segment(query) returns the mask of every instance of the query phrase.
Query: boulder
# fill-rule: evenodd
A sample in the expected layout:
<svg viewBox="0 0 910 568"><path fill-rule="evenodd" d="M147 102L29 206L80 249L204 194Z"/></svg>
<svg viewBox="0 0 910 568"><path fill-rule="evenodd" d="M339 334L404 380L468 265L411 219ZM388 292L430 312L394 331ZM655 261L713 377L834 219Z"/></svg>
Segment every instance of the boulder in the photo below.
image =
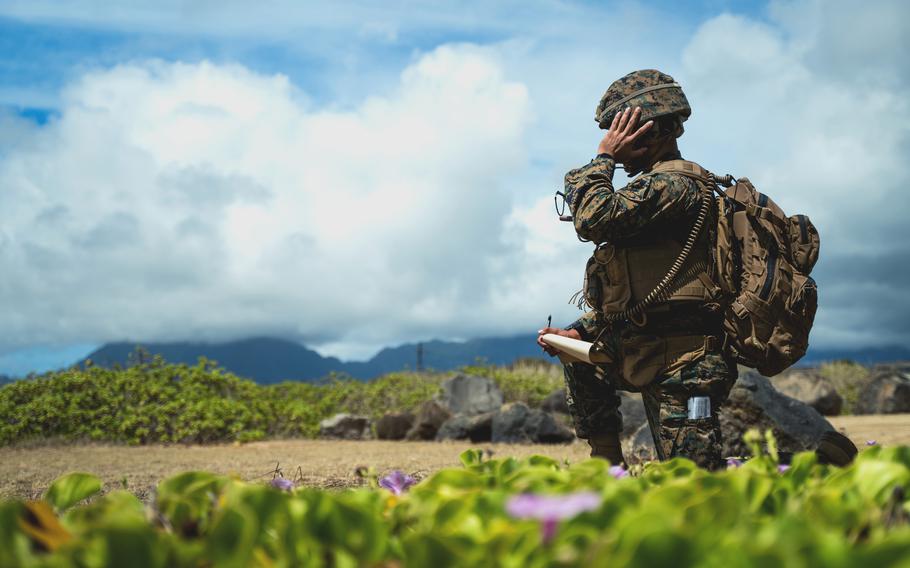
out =
<svg viewBox="0 0 910 568"><path fill-rule="evenodd" d="M629 435L623 439L622 444L623 454L626 460L629 465L647 462L657 460L657 455L649 425L645 422Z"/></svg>
<svg viewBox="0 0 910 568"><path fill-rule="evenodd" d="M528 434L529 439L534 443L545 444L565 444L573 442L576 438L574 431L566 427L558 421L553 414L536 409L531 409L525 426L525 430Z"/></svg>
<svg viewBox="0 0 910 568"><path fill-rule="evenodd" d="M320 431L319 436L323 438L357 440L369 437L370 422L369 418L362 416L358 416L345 413L341 413L320 421Z"/></svg>
<svg viewBox="0 0 910 568"><path fill-rule="evenodd" d="M458 414L445 421L440 427L436 435L435 439L439 441L448 440L468 440L468 427L470 420L469 416L462 414Z"/></svg>
<svg viewBox="0 0 910 568"><path fill-rule="evenodd" d="M568 414L570 413L566 397L566 389L562 388L554 391L544 399L541 405L541 410L546 412Z"/></svg>
<svg viewBox="0 0 910 568"><path fill-rule="evenodd" d="M382 416L375 424L376 437L381 440L401 440L405 438L409 430L412 428L415 421L415 416L411 413L407 412L405 413L392 413Z"/></svg>
<svg viewBox="0 0 910 568"><path fill-rule="evenodd" d="M495 413L491 412L473 416L469 416L461 414L453 416L442 425L436 435L436 440L469 440L473 442L487 442L491 441L492 435L492 420Z"/></svg>
<svg viewBox="0 0 910 568"><path fill-rule="evenodd" d="M574 433L556 420L552 414L536 409L530 409L526 404L518 402L505 405L492 416L491 433L491 441L503 443L568 443L575 439Z"/></svg>
<svg viewBox="0 0 910 568"><path fill-rule="evenodd" d="M625 438L633 435L640 429L642 425L647 423L647 418L644 405L640 393L635 393L619 392L621 400L620 411L622 415L623 423L623 429L621 433L621 437Z"/></svg>
<svg viewBox="0 0 910 568"><path fill-rule="evenodd" d="M452 415L450 411L438 402L433 400L423 402L417 412L413 426L406 435L405 440L434 440L439 429Z"/></svg>
<svg viewBox="0 0 910 568"><path fill-rule="evenodd" d="M468 438L473 442L488 442L492 441L492 426L493 418L496 412L490 412L471 417L467 430Z"/></svg>
<svg viewBox="0 0 910 568"><path fill-rule="evenodd" d="M896 362L875 364L871 369L873 375L876 376L881 373L887 372L904 374L906 375L910 375L910 361L898 361Z"/></svg>
<svg viewBox="0 0 910 568"><path fill-rule="evenodd" d="M623 436L631 436L646 420L646 415L640 393L628 393L620 390L621 404L620 408L623 418ZM550 394L543 402L540 409L548 413L570 414L567 402L565 389L558 389Z"/></svg>
<svg viewBox="0 0 910 568"><path fill-rule="evenodd" d="M840 414L843 407L844 400L831 383L824 379L817 371L808 370L793 370L773 378L772 383L775 389L788 396L811 406L823 415L833 416Z"/></svg>
<svg viewBox="0 0 910 568"><path fill-rule="evenodd" d="M498 410L503 403L503 395L495 382L488 378L472 375L457 374L442 383L442 392L438 401L453 414L475 415Z"/></svg>
<svg viewBox="0 0 910 568"><path fill-rule="evenodd" d="M732 389L728 401L720 408L720 419L724 441L723 456L748 456L748 450L742 440L744 433L753 427L763 432L767 429L773 430L780 451L792 453L814 449L824 432L834 430L830 423L812 407L775 390L768 379L753 371L749 371L740 375Z"/></svg>
<svg viewBox="0 0 910 568"><path fill-rule="evenodd" d="M514 443L531 442L525 430L525 424L530 413L528 406L523 403L518 402L508 404L503 406L500 411L494 414L492 422L492 442Z"/></svg>
<svg viewBox="0 0 910 568"><path fill-rule="evenodd" d="M862 391L855 409L856 414L881 414L910 413L910 373L905 373L887 370L874 374Z"/></svg>

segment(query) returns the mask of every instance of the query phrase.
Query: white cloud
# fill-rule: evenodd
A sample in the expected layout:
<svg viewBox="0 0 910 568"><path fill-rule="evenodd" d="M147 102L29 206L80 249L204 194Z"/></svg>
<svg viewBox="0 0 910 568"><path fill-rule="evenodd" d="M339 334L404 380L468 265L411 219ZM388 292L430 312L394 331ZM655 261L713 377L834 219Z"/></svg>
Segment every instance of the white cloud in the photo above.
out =
<svg viewBox="0 0 910 568"><path fill-rule="evenodd" d="M350 353L360 341L366 350L414 336L433 335L441 323L468 331L498 327L502 316L491 303L496 259L508 255L502 223L512 210L505 172L523 170L526 158L521 140L529 115L528 94L521 84L504 80L498 66L482 48L448 45L422 57L403 72L398 89L387 97L371 97L350 113L313 108L283 76L261 76L242 67L153 62L126 65L89 74L66 90L60 119L37 132L7 153L0 166L4 236L0 257L5 273L18 275L0 285L0 296L8 308L0 317L9 344L139 338L143 340L243 336L253 333L285 333L315 342L344 340Z"/></svg>
<svg viewBox="0 0 910 568"><path fill-rule="evenodd" d="M888 257L902 262L910 256L905 216L910 207L910 197L904 189L910 182L910 174L904 165L910 136L910 108L903 93L907 85L892 64L891 44L893 20L899 20L907 8L897 3L876 3L874 13L889 12L891 20L882 27L865 17L851 19L852 5L832 3L802 2L771 6L781 23L777 27L732 15L721 15L703 23L683 54L684 72L681 78L695 110L686 140L690 156L715 169L749 177L789 213L806 213L815 221L822 239L821 258L813 274L819 280L821 304L812 338L815 345L861 346L888 343L910 344L910 303L903 298L903 278L895 274L881 280ZM873 37L881 27L883 34L874 48L855 49L855 37ZM836 64L821 55L834 53L845 56ZM858 72L855 63L862 57L864 70Z"/></svg>
<svg viewBox="0 0 910 568"><path fill-rule="evenodd" d="M287 335L339 355L366 355L379 346L423 338L473 337L536 330L550 312L562 324L578 313L564 303L580 285L589 245L578 244L569 225L556 222L551 199L565 171L590 159L600 135L592 120L594 105L610 81L636 68L660 68L680 80L695 110L680 144L685 155L715 170L748 176L791 213L808 212L822 232L822 257L816 270L823 296L812 344L821 347L910 341L910 307L901 294L910 260L904 217L910 204L904 163L910 129L903 55L908 35L905 3L894 1L865 3L859 16L851 3L806 1L770 3L767 19L722 13L695 26L635 2L596 9L571 3L540 3L535 14L496 4L399 12L357 8L358 24L336 11L292 11L280 22L266 12L251 13L234 4L199 19L200 11L175 19L173 9L100 11L92 1L68 12L41 2L6 5L6 14L46 23L58 20L125 30L148 26L167 33L258 36L265 30L305 51L335 57L322 80L344 93L343 102L316 103L289 79L233 65L145 62L89 73L63 91L59 118L39 129L17 121L16 136L0 136L0 267L17 277L0 283L7 347L45 342L221 338L262 333ZM346 65L359 40L414 46L414 37L468 33L493 37L489 46L447 45L414 57L390 88L385 69Z"/></svg>

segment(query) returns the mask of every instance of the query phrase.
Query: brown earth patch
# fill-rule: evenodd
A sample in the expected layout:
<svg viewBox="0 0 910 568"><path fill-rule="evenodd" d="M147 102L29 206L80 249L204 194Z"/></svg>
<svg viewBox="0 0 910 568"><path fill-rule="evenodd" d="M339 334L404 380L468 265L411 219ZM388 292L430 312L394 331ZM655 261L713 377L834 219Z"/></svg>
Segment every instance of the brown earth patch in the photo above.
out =
<svg viewBox="0 0 910 568"><path fill-rule="evenodd" d="M98 475L103 481L106 490L123 488L124 484L141 498L148 499L153 488L163 479L183 471L201 470L234 475L250 481L271 479L277 463L285 477L301 479L304 485L327 488L358 486L366 482L354 472L359 467L371 468L380 475L398 468L420 479L446 467L460 467L459 454L470 447L491 451L495 457L515 456L520 458L536 454L547 455L559 460L581 461L588 456L589 448L582 440L568 445L530 445L474 444L467 442L430 442L279 440L236 445L183 446L177 445L123 446L94 444L88 445L64 445L35 448L0 448L0 497L38 497L55 478L68 472L81 471Z"/></svg>
<svg viewBox="0 0 910 568"><path fill-rule="evenodd" d="M0 497L38 498L55 478L68 472L81 471L98 475L104 482L106 491L126 487L144 499L148 500L158 482L181 471L198 470L235 475L250 481L270 479L277 463L285 477L301 479L304 485L327 488L353 487L366 483L354 471L360 467L371 468L380 475L398 468L420 479L443 468L460 466L459 454L470 447L491 451L495 458L510 456L520 458L536 454L546 455L558 460L580 461L588 457L588 445L580 440L568 445L532 445L476 444L465 442L425 442L281 440L237 445L182 446L178 445L156 445L135 447L112 445L52 445L30 448L0 448ZM867 440L875 440L881 445L910 445L910 414L828 417L835 428L847 434L862 451Z"/></svg>

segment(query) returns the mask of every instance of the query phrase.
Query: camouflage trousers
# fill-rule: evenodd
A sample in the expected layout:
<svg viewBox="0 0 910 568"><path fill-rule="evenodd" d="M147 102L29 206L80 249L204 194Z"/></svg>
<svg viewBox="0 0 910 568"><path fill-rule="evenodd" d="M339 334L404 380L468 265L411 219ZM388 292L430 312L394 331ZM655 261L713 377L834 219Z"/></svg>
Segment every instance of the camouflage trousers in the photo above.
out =
<svg viewBox="0 0 910 568"><path fill-rule="evenodd" d="M582 438L622 432L623 422L617 390L640 391L642 396L648 422L659 459L664 460L678 456L687 457L703 468L716 469L723 465L721 432L718 417L718 410L727 398L737 376L737 367L733 361L718 351L707 353L699 359L666 376L658 376L648 385L638 388L630 384L622 375L620 361L600 366L603 378L597 378L595 365L575 363L564 366L568 405L574 422L577 436ZM687 405L689 398L695 396L710 397L711 417L688 420ZM616 353L621 353L621 348L617 345ZM618 335L614 340L622 342Z"/></svg>

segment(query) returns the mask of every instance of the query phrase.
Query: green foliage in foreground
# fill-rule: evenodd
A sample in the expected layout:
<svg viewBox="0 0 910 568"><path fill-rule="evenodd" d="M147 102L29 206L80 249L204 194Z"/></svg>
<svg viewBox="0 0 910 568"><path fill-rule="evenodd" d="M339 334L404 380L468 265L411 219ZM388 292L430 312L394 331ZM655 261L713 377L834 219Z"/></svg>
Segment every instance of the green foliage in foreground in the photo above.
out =
<svg viewBox="0 0 910 568"><path fill-rule="evenodd" d="M412 410L438 393L445 374L400 372L386 375L369 382L334 377L322 383L287 382L275 385L263 386L227 373L204 359L196 366L166 364L159 357L123 370L92 367L57 372L3 386L0 392L0 445L47 440L106 441L140 444L160 442L203 443L230 441L252 441L267 438L314 437L318 432L319 421L340 412L362 414L377 418L386 413ZM501 384L508 400L538 402L558 386L552 366L526 364L512 368L476 367L466 371L486 374Z"/></svg>
<svg viewBox="0 0 910 568"><path fill-rule="evenodd" d="M791 468L781 474L772 456L760 456L737 469L708 474L684 459L646 466L634 476L614 479L603 460L589 460L566 467L549 458L483 460L479 450L463 453L464 468L439 471L398 497L376 487L333 492L304 488L289 492L202 472L182 473L159 484L155 504L145 507L127 491L113 491L84 506L69 507L98 490L88 475L74 474L58 479L42 502L10 501L0 504L0 566L433 566L508 566L523 567L564 566L910 566L910 451L909 447L867 449L850 467L843 469L817 465L813 453L797 454ZM593 491L594 508L562 519L548 537L539 520L511 518L507 503L518 494L556 495Z"/></svg>

